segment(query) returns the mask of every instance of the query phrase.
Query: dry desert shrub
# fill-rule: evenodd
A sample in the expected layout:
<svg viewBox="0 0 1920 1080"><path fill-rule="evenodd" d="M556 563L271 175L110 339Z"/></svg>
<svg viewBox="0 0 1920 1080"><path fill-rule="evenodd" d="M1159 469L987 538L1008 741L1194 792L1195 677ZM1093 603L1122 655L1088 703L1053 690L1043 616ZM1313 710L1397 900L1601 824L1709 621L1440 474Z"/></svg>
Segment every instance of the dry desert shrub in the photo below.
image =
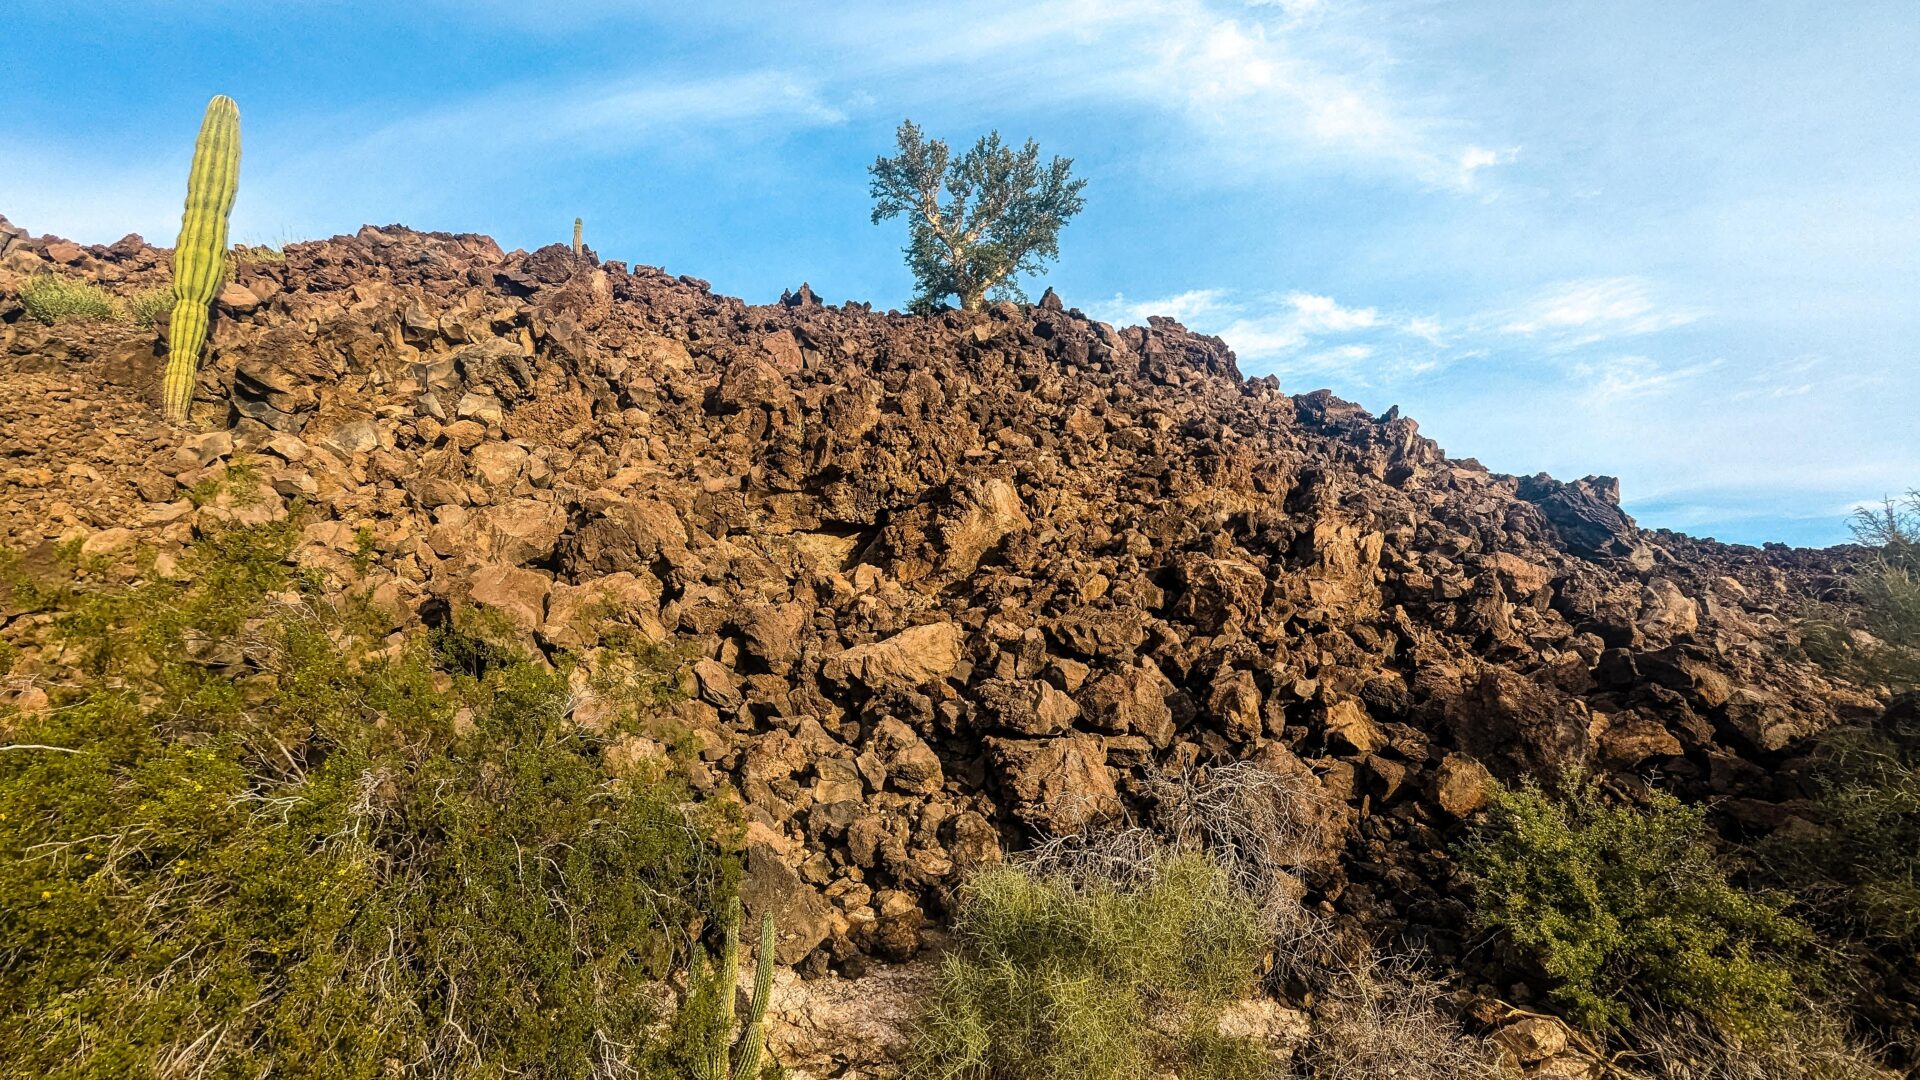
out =
<svg viewBox="0 0 1920 1080"><path fill-rule="evenodd" d="M1316 1012L1312 1035L1305 1052L1306 1075L1314 1080L1502 1080L1513 1076L1492 1043L1468 1034L1442 1010L1448 993L1445 984L1420 969L1408 958L1372 958L1351 966L1332 982Z"/></svg>
<svg viewBox="0 0 1920 1080"><path fill-rule="evenodd" d="M1732 1039L1688 1014L1648 1009L1631 1034L1639 1046L1637 1068L1658 1080L1895 1080L1895 1074L1873 1063L1869 1054L1851 1040L1843 1024L1830 1012L1809 1007L1798 1012L1794 1020L1759 1037L1742 1040Z"/></svg>

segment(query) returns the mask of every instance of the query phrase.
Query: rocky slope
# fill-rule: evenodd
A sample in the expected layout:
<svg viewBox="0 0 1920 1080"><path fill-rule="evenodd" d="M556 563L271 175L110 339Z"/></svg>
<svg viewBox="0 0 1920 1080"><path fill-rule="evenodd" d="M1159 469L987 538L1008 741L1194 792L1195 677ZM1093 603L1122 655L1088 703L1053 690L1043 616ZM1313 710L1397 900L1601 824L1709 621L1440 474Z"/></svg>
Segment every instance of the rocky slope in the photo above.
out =
<svg viewBox="0 0 1920 1080"><path fill-rule="evenodd" d="M49 269L124 289L165 282L166 255L133 237L106 248L29 237L0 222L0 543L35 561L75 537L92 553L183 544L212 522L309 510L300 560L374 596L398 633L469 607L495 611L538 649L588 651L612 621L698 643L697 693L681 716L700 738L703 786L736 788L751 812L749 902L779 912L781 960L809 975L913 956L968 870L1035 839L1129 816L1149 769L1244 757L1317 782L1331 795L1325 847L1306 859L1311 902L1376 936L1402 935L1504 988L1513 976L1484 950L1471 956L1447 842L1481 800L1479 781L1584 767L1717 799L1730 827L1764 833L1794 814L1777 779L1809 733L1884 704L1793 659L1794 612L1827 583L1844 553L1733 547L1635 527L1609 478L1508 477L1445 454L1408 419L1242 375L1226 345L1168 320L1117 330L1058 303L921 317L824 304L805 287L768 307L716 295L701 281L550 248L505 254L489 238L382 228L286 248L284 261L242 262L222 296L188 435L159 422L156 332L111 323L44 325L23 316L18 286ZM37 693L29 656L4 693L29 707ZM31 642L35 617L0 608L5 638ZM232 468L235 482L210 501L186 493ZM585 672L578 720L596 722Z"/></svg>

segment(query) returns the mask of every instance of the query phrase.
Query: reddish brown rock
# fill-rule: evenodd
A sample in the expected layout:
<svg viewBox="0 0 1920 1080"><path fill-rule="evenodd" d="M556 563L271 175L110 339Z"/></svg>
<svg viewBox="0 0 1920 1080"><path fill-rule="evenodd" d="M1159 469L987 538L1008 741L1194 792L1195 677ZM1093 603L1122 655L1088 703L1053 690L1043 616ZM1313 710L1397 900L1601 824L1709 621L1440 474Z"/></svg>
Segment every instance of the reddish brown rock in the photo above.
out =
<svg viewBox="0 0 1920 1080"><path fill-rule="evenodd" d="M1042 836L1072 835L1096 823L1112 820L1121 810L1111 770L1105 765L1105 749L1099 740L1079 734L1049 739L1030 740L989 738L986 742L1000 782L1010 799L1014 816Z"/></svg>
<svg viewBox="0 0 1920 1080"><path fill-rule="evenodd" d="M1482 764L1463 754L1448 754L1433 774L1430 786L1433 799L1442 810L1456 818L1466 818L1486 804L1493 781L1491 774Z"/></svg>

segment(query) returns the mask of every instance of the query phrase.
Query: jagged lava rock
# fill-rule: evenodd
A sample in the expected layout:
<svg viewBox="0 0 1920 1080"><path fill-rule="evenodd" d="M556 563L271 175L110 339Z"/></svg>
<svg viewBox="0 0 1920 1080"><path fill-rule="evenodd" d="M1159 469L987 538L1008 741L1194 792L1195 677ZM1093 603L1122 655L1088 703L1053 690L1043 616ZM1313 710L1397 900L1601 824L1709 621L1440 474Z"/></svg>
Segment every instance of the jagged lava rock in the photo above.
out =
<svg viewBox="0 0 1920 1080"><path fill-rule="evenodd" d="M32 568L68 539L106 557L146 543L168 555L222 521L269 519L299 498L311 523L296 557L347 587L368 588L399 631L467 605L496 610L534 647L589 655L614 628L691 641L699 656L676 716L698 744L697 785L734 790L748 807L748 906L781 916L780 958L809 973L912 952L967 873L1040 836L1121 820L1143 800L1146 771L1241 758L1268 762L1342 805L1306 890L1345 920L1406 931L1444 954L1459 943L1446 843L1481 808L1487 782L1597 767L1629 791L1645 777L1689 795L1774 799L1773 770L1809 733L1882 704L1793 658L1793 613L1845 567L1847 553L1740 548L1638 527L1620 508L1616 481L1507 477L1445 454L1409 419L1243 375L1227 345L1162 318L1122 330L1049 302L915 317L822 303L805 285L777 305L753 306L654 268L578 259L563 246L507 253L487 238L384 227L286 248L284 261L242 261L217 311L188 435L158 422L156 332L118 323L43 325L23 317L20 283L51 268L125 290L165 283L167 253L133 237L107 248L32 237L0 223L0 540ZM185 491L245 457L258 481L252 499L196 504ZM43 620L0 597L0 633L33 660ZM580 723L606 722L583 684Z"/></svg>

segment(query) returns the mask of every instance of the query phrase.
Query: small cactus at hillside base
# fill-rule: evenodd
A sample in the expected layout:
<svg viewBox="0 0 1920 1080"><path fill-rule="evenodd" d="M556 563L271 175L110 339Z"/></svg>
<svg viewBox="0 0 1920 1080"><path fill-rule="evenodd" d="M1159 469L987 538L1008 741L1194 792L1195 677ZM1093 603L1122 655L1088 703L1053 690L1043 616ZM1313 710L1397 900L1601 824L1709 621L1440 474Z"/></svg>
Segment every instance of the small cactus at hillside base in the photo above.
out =
<svg viewBox="0 0 1920 1080"><path fill-rule="evenodd" d="M695 1080L753 1080L760 1074L765 1043L764 1021L769 1001L774 961L775 928L771 914L762 915L753 994L737 1045L732 1043L738 966L740 912L737 902L723 929L722 952L713 975L719 1008L710 1043L694 1062ZM694 980L703 976L696 966Z"/></svg>
<svg viewBox="0 0 1920 1080"><path fill-rule="evenodd" d="M572 252L577 257L583 252L583 222L581 218L576 217L573 227Z"/></svg>
<svg viewBox="0 0 1920 1080"><path fill-rule="evenodd" d="M174 303L170 323L170 352L163 379L163 406L168 421L184 422L190 409L199 354L206 342L211 304L225 274L228 219L236 197L240 154L239 112L233 100L221 94L209 102L195 146L181 228L173 258Z"/></svg>

